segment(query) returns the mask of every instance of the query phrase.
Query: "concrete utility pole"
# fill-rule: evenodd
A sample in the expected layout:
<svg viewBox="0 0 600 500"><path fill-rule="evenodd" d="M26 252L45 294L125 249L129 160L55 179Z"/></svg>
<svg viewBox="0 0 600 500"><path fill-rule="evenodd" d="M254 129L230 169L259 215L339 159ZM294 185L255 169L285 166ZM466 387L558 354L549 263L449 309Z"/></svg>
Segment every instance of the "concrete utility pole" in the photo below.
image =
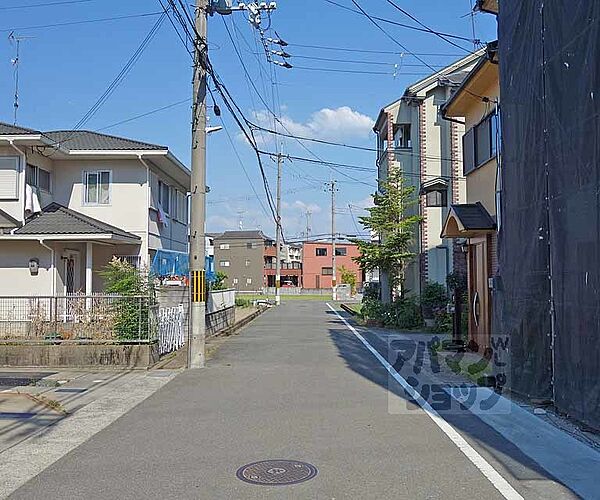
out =
<svg viewBox="0 0 600 500"><path fill-rule="evenodd" d="M332 251L332 298L334 301L337 300L337 291L336 289L337 285L336 254L336 239L335 214L335 193L337 189L335 180L331 180L329 189L331 192L331 229Z"/></svg>
<svg viewBox="0 0 600 500"><path fill-rule="evenodd" d="M205 304L206 300L205 267L206 159L206 104L207 78L206 65L208 48L207 41L207 22L208 0L196 0L196 10L195 27L197 32L194 55L193 102L192 120L191 185L190 246L189 262L191 282L190 326L188 344L188 368L203 368L205 363Z"/></svg>
<svg viewBox="0 0 600 500"><path fill-rule="evenodd" d="M276 305L280 305L281 299L280 295L281 279L281 203L281 184L282 172L283 156L280 152L277 156L277 182L276 205L276 278L275 282L276 290L276 298L275 296Z"/></svg>

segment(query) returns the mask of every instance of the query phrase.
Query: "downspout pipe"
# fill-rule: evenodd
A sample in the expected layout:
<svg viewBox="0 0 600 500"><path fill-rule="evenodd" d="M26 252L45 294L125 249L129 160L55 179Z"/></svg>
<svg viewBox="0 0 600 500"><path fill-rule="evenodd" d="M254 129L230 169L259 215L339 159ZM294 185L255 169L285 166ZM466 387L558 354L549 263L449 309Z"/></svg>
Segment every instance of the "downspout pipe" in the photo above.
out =
<svg viewBox="0 0 600 500"><path fill-rule="evenodd" d="M147 190L146 194L147 202L146 200L147 210L151 205L151 185L150 183L151 179L150 172L151 170L149 165L143 158L142 154L138 154L138 159L146 169L146 180ZM145 258L149 260L149 224L150 220L148 216L145 233L146 233L145 241L146 249L146 254Z"/></svg>
<svg viewBox="0 0 600 500"><path fill-rule="evenodd" d="M56 295L56 279L55 256L55 252L54 248L50 247L45 243L43 238L38 239L40 245L49 250L51 254L51 295L54 296Z"/></svg>

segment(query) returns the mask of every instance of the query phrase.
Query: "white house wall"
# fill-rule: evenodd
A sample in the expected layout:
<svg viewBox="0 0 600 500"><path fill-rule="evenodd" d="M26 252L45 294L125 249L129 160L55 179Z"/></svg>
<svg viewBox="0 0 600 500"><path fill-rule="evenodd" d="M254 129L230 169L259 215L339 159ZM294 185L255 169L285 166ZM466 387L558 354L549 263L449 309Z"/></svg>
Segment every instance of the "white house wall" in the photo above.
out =
<svg viewBox="0 0 600 500"><path fill-rule="evenodd" d="M0 296L33 295L52 295L51 252L36 241L1 241L0 275L2 283L0 283ZM29 259L39 259L39 271L37 276L31 276L29 269Z"/></svg>

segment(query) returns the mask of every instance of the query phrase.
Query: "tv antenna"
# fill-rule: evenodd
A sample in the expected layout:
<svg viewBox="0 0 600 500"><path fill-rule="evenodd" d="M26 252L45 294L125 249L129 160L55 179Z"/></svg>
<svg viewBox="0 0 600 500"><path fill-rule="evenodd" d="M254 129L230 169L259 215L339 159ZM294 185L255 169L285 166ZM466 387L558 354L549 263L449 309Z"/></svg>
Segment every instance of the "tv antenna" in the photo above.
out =
<svg viewBox="0 0 600 500"><path fill-rule="evenodd" d="M10 42L15 48L15 57L11 60L14 70L14 81L15 85L14 100L14 125L18 124L17 123L17 117L19 105L19 77L20 55L20 42L28 39L35 38L32 36L25 36L19 35L13 31L9 34L8 38Z"/></svg>

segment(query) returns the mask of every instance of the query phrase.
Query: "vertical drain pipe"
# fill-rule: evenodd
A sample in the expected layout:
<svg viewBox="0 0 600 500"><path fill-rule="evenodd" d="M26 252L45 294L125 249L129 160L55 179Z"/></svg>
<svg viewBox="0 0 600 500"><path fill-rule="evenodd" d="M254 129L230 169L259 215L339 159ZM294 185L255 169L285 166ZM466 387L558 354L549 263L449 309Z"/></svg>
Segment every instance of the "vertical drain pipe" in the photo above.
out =
<svg viewBox="0 0 600 500"><path fill-rule="evenodd" d="M56 277L55 256L55 252L54 248L50 247L45 243L43 238L41 238L37 241L39 241L40 245L49 250L51 254L51 264L50 268L51 272L51 295L55 297L56 287Z"/></svg>

